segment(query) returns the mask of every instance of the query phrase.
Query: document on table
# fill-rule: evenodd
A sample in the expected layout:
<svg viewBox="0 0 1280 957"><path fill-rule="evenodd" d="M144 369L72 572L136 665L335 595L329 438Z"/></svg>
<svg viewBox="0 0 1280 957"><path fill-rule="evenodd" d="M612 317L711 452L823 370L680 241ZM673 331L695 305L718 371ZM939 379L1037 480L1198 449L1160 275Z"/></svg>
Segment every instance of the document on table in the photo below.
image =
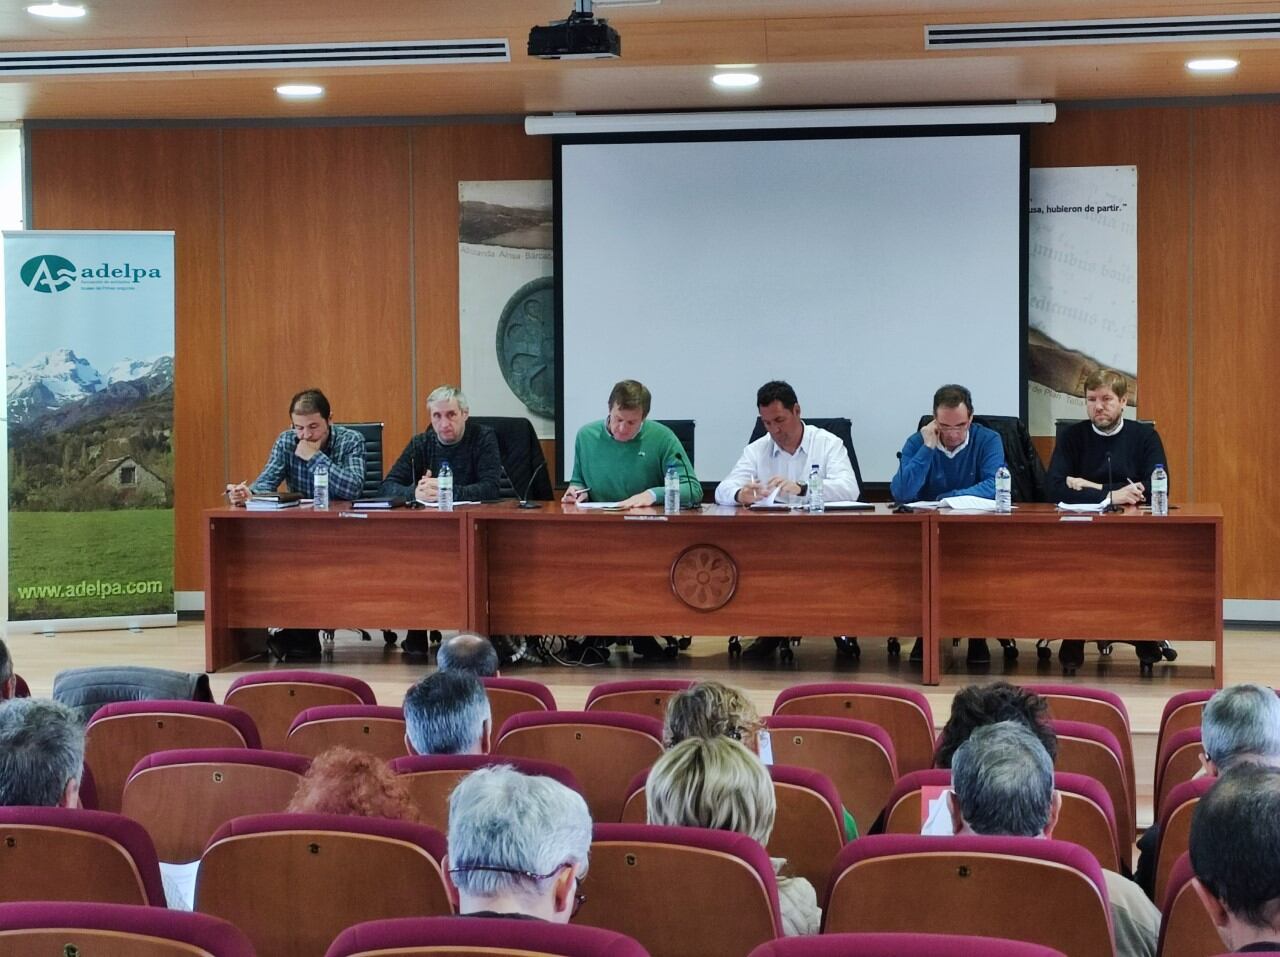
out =
<svg viewBox="0 0 1280 957"><path fill-rule="evenodd" d="M778 485L772 490L768 496L753 503L749 508L755 508L762 509L769 508L788 507L776 501L782 485Z"/></svg>
<svg viewBox="0 0 1280 957"><path fill-rule="evenodd" d="M576 507L585 510L623 510L622 502L605 502L588 501L577 503Z"/></svg>
<svg viewBox="0 0 1280 957"><path fill-rule="evenodd" d="M1107 496L1102 502L1096 503L1073 503L1061 502L1057 503L1057 508L1062 511L1084 513L1100 513L1106 509L1110 503L1110 496Z"/></svg>
<svg viewBox="0 0 1280 957"><path fill-rule="evenodd" d="M955 511L978 512L994 512L996 508L995 500L971 495L963 495L945 498L941 500L941 504Z"/></svg>
<svg viewBox="0 0 1280 957"><path fill-rule="evenodd" d="M419 506L430 508L439 508L439 501L425 501L421 499L415 499ZM484 504L480 501L476 500L470 500L466 501L456 501L453 503L454 507L477 505Z"/></svg>
<svg viewBox="0 0 1280 957"><path fill-rule="evenodd" d="M922 500L909 503L907 507L912 509L929 510L936 510L942 508L942 502L938 501L926 501Z"/></svg>

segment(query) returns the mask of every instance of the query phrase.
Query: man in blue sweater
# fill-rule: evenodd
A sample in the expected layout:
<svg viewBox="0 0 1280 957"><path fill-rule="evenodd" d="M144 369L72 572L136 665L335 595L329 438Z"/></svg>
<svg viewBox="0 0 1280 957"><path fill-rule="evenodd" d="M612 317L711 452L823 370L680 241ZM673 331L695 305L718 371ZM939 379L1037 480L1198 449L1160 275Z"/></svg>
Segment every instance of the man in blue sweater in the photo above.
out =
<svg viewBox="0 0 1280 957"><path fill-rule="evenodd" d="M995 493L995 473L1005 460L1002 441L996 432L972 421L974 404L969 389L959 384L947 384L936 390L933 401L933 418L907 439L899 456L899 467L890 487L894 501L904 503L921 500L934 501L953 496L968 495L994 499ZM967 661L973 665L991 661L985 639L976 639L969 642ZM1007 658L1017 657L1016 644L1002 641ZM923 652L918 639L910 654L910 660L919 660Z"/></svg>

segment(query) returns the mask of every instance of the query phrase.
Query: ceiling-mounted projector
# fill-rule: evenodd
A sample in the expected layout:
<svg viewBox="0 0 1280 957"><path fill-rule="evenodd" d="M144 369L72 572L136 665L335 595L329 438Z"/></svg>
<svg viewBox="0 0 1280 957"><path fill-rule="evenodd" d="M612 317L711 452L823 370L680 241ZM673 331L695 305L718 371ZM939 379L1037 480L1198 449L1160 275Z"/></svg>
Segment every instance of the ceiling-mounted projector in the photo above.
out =
<svg viewBox="0 0 1280 957"><path fill-rule="evenodd" d="M594 59L619 57L621 52L620 35L603 19L596 19L592 11L592 0L575 0L574 8L567 19L531 28L528 41L528 55L545 59Z"/></svg>

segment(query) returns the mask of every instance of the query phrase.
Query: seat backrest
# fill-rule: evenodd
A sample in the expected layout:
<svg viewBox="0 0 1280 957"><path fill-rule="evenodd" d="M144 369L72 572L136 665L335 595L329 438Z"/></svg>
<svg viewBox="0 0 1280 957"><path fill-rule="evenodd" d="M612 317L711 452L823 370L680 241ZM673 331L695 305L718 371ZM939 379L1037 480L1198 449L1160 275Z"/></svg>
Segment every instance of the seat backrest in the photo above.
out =
<svg viewBox="0 0 1280 957"><path fill-rule="evenodd" d="M260 954L275 957L316 957L344 929L364 920L451 914L442 867L446 847L443 835L433 829L414 823L356 816L304 814L273 814L240 817L220 827L202 856L196 883L195 910L228 920L244 931Z"/></svg>
<svg viewBox="0 0 1280 957"><path fill-rule="evenodd" d="M999 937L1041 944L1078 957L1114 957L1108 898L1101 868L1087 851L1076 845L1054 840L1009 837L874 835L847 844L835 864L825 912L824 933L860 932L937 933ZM991 906L993 901L1018 901L1018 907Z"/></svg>
<svg viewBox="0 0 1280 957"><path fill-rule="evenodd" d="M339 934L324 957L436 957L650 957L639 943L623 935L596 927L506 918L434 917L430 918L404 918L359 924Z"/></svg>
<svg viewBox="0 0 1280 957"><path fill-rule="evenodd" d="M1156 782L1153 805L1158 816L1173 789L1178 785L1193 779L1200 771L1202 766L1200 758L1203 750L1200 727L1194 726L1172 733L1164 739L1162 750L1157 753L1155 778Z"/></svg>
<svg viewBox="0 0 1280 957"><path fill-rule="evenodd" d="M260 747L259 736L251 718L237 708L210 703L186 701L133 701L109 704L97 709L86 727L85 760L93 769L99 810L119 812L124 784L137 762L147 755L159 751L191 748Z"/></svg>
<svg viewBox="0 0 1280 957"><path fill-rule="evenodd" d="M525 774L549 777L581 794L581 788L572 771L549 762L510 756L484 755L408 755L391 760L390 766L406 786L420 814L420 822L447 834L448 824L448 799L454 788L466 775L479 768L506 764Z"/></svg>
<svg viewBox="0 0 1280 957"><path fill-rule="evenodd" d="M14 674L14 698L28 698L31 696L28 684L21 675Z"/></svg>
<svg viewBox="0 0 1280 957"><path fill-rule="evenodd" d="M776 806L775 824L766 848L770 856L787 860L789 874L809 880L821 898L835 858L845 843L843 808L839 794L829 778L817 771L792 766L774 765L768 768L773 782ZM645 787L649 773L647 769L636 775L628 788L621 819L624 824L644 824L647 820L647 803Z"/></svg>
<svg viewBox="0 0 1280 957"><path fill-rule="evenodd" d="M696 465L695 454L695 440L696 420L690 419L660 419L656 421L669 428L681 444L691 466Z"/></svg>
<svg viewBox="0 0 1280 957"><path fill-rule="evenodd" d="M887 802L897 777L897 768L893 744L884 728L869 722L798 714L774 715L768 718L774 760L779 764L811 769L825 774L835 786L843 803L862 829L869 829Z"/></svg>
<svg viewBox="0 0 1280 957"><path fill-rule="evenodd" d="M494 429L498 445L505 481L501 482L502 496L521 497L527 493L530 500L546 501L553 497L552 486L544 453L533 424L525 417L485 416L470 415L468 423Z"/></svg>
<svg viewBox="0 0 1280 957"><path fill-rule="evenodd" d="M1194 875L1187 853L1182 853L1174 863L1170 871L1165 896L1160 898L1162 917L1157 954L1161 957L1211 957L1222 952L1223 944L1209 914L1191 882Z"/></svg>
<svg viewBox="0 0 1280 957"><path fill-rule="evenodd" d="M238 707L252 717L259 731L263 749L283 750L293 720L299 713L312 707L340 704L377 704L376 697L366 682L348 676L326 672L291 670L261 672L239 676L230 686L224 698L224 704Z"/></svg>
<svg viewBox="0 0 1280 957"><path fill-rule="evenodd" d="M1122 860L1131 855L1135 836L1135 823L1128 810L1131 806L1120 747L1113 734L1103 727L1085 722L1050 720L1048 724L1056 734L1058 751L1054 766L1057 770L1084 775L1098 780L1111 797L1121 844Z"/></svg>
<svg viewBox="0 0 1280 957"><path fill-rule="evenodd" d="M1187 728L1200 728L1203 712L1215 689L1195 689L1177 693L1167 701L1163 709L1158 734L1156 752L1160 754L1168 737ZM1155 772L1159 773L1158 765Z"/></svg>
<svg viewBox="0 0 1280 957"><path fill-rule="evenodd" d="M827 682L793 686L781 692L775 701L773 713L791 715L804 714L861 720L877 724L888 733L893 743L898 773L903 774L932 767L934 743L934 720L928 701L923 694L913 689L869 683Z"/></svg>
<svg viewBox="0 0 1280 957"><path fill-rule="evenodd" d="M653 764L663 752L661 722L645 716L601 711L529 713L516 714L503 725L492 750L494 754L533 758L558 764L574 772L595 822L611 822L619 820L627 786L637 772Z"/></svg>
<svg viewBox="0 0 1280 957"><path fill-rule="evenodd" d="M697 828L620 824L596 824L591 849L588 896L576 920L580 923L610 929L638 940L653 957L740 957L762 942L780 936L781 927L776 880L768 855L756 840L731 832ZM654 891L666 887L679 894L679 906L672 906L670 894ZM708 919L708 915L727 915L726 906L731 906L732 919Z"/></svg>
<svg viewBox="0 0 1280 957"><path fill-rule="evenodd" d="M645 715L665 722L668 701L676 694L687 689L694 683L692 679L637 679L622 681L606 682L593 686L586 697L585 711L601 710Z"/></svg>
<svg viewBox="0 0 1280 957"><path fill-rule="evenodd" d="M15 957L82 954L91 957L255 957L253 946L243 933L228 922L206 915L146 906L114 904L40 902L0 905L0 952Z"/></svg>
<svg viewBox="0 0 1280 957"><path fill-rule="evenodd" d="M494 737L512 715L528 711L541 712L558 710L553 693L547 686L539 682L527 679L503 677L486 677L481 679L485 687L491 710L491 732Z"/></svg>
<svg viewBox="0 0 1280 957"><path fill-rule="evenodd" d="M140 760L125 783L121 813L142 824L153 839L159 860L168 863L184 863L198 860L212 835L226 822L242 815L284 812L309 767L309 759L296 754L252 749L189 749L154 753Z"/></svg>
<svg viewBox="0 0 1280 957"><path fill-rule="evenodd" d="M387 761L407 754L405 719L401 708L375 705L330 705L306 709L293 720L286 741L286 750L313 758L330 748L341 746L368 753Z"/></svg>
<svg viewBox="0 0 1280 957"><path fill-rule="evenodd" d="M162 906L166 903L154 845L141 824L118 814L69 808L0 807L0 901L77 901Z"/></svg>
<svg viewBox="0 0 1280 957"><path fill-rule="evenodd" d="M784 938L758 946L748 957L895 957L1067 957L1057 950L1031 943L986 937L934 934L847 933L816 936Z"/></svg>
<svg viewBox="0 0 1280 957"><path fill-rule="evenodd" d="M1154 886L1154 900L1161 901L1165 899L1167 887L1174 865L1180 856L1188 851L1191 824L1195 809L1201 799L1216 782L1216 778L1206 777L1182 783L1173 788L1159 812L1160 832Z"/></svg>
<svg viewBox="0 0 1280 957"><path fill-rule="evenodd" d="M885 804L883 832L889 834L920 834L923 822L927 816L923 807L923 789L927 787L950 788L951 774L950 769L932 768L901 775L897 780Z"/></svg>
<svg viewBox="0 0 1280 957"><path fill-rule="evenodd" d="M859 498L862 499L863 480L851 433L851 420L846 417L834 417L822 418L803 416L804 423L830 432L840 438L848 454L860 493ZM766 430L758 415L750 438L752 442L764 436Z"/></svg>
<svg viewBox="0 0 1280 957"><path fill-rule="evenodd" d="M1130 803L1128 810L1130 821L1136 821L1136 783L1131 724L1127 709L1119 695L1107 690L1072 685L1038 684L1024 685L1025 690L1034 692L1047 702L1050 718L1086 722L1102 726L1112 732L1120 746Z"/></svg>
<svg viewBox="0 0 1280 957"><path fill-rule="evenodd" d="M344 427L360 433L365 439L365 472L360 497L377 496L383 477L383 434L384 424L380 422L360 422L356 423L337 423Z"/></svg>

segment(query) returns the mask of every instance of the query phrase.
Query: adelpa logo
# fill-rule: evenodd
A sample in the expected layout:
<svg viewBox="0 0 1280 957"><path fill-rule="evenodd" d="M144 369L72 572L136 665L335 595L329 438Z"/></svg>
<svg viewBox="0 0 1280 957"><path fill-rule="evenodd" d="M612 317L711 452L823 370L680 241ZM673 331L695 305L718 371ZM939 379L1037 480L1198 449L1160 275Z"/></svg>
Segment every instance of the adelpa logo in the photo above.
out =
<svg viewBox="0 0 1280 957"><path fill-rule="evenodd" d="M25 285L34 291L49 294L67 289L76 281L78 270L74 264L61 256L46 254L30 259L22 265L19 276Z"/></svg>

